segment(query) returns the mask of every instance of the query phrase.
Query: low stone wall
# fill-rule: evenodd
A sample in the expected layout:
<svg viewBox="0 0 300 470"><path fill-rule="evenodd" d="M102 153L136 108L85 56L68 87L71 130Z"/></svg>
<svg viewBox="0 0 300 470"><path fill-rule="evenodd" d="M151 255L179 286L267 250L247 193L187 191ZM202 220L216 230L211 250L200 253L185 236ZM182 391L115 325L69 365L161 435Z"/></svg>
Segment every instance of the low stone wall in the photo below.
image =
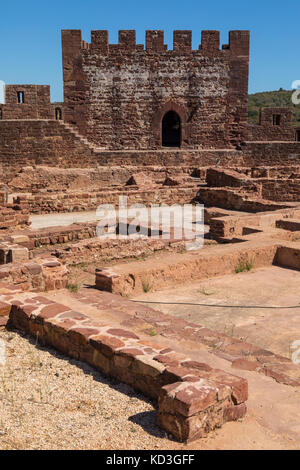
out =
<svg viewBox="0 0 300 470"><path fill-rule="evenodd" d="M208 168L206 174L206 182L209 187L233 187L240 188L259 197L261 194L261 184L255 182L250 178L244 175L233 170L222 169L216 168Z"/></svg>
<svg viewBox="0 0 300 470"><path fill-rule="evenodd" d="M136 295L143 292L154 291L160 290L162 285L166 288L183 284L181 283L234 273L237 266L241 260L249 260L254 268L269 266L273 264L278 244L271 241L267 241L263 244L257 244L254 242L246 242L240 245L222 246L215 247L213 252L209 249L203 249L198 252L196 256L194 252L182 253L177 260L167 254L156 260L147 260L141 264L137 262L131 262L126 264L103 268L96 269L96 287L102 290L126 296Z"/></svg>
<svg viewBox="0 0 300 470"><path fill-rule="evenodd" d="M0 281L1 285L10 285L14 286L14 290L21 291L35 291L33 292L47 291L66 287L68 279L68 269L59 261L53 257L46 259L38 259L36 258L32 261L17 263L10 263L0 266Z"/></svg>
<svg viewBox="0 0 300 470"><path fill-rule="evenodd" d="M0 230L10 230L24 227L30 225L29 218L29 214L27 210L23 211L19 210L15 210L9 206L4 207L0 207Z"/></svg>
<svg viewBox="0 0 300 470"><path fill-rule="evenodd" d="M299 244L297 245L292 244L294 243L290 243L285 246L283 246L279 247L276 253L275 262L277 265L285 267L299 270L300 268L300 251Z"/></svg>
<svg viewBox="0 0 300 470"><path fill-rule="evenodd" d="M262 196L263 198L280 202L295 202L300 201L300 174L298 179L270 179L261 181L262 187Z"/></svg>
<svg viewBox="0 0 300 470"><path fill-rule="evenodd" d="M138 180L139 176L143 176L147 187L152 183L162 185L166 178L166 176L187 178L192 174L198 170L198 168L185 165L181 166L180 169L176 166L136 166L132 165L122 166L115 166L111 165L88 168L64 168L48 166L36 165L22 168L13 179L7 181L7 185L10 191L14 193L33 193L44 192L75 191L88 189L89 192L102 190L107 188L107 190L118 189L122 190L124 185L133 177ZM201 176L205 179L205 167L201 172Z"/></svg>
<svg viewBox="0 0 300 470"><path fill-rule="evenodd" d="M165 240L159 239L157 240L149 238L145 239L141 238L133 239L128 238L124 239L120 238L114 239L100 239L96 238L94 239L84 240L77 243L67 245L52 252L56 257L65 261L68 265L82 262L109 262L129 258L138 258L148 256L158 251L169 251L180 252L185 251L185 240Z"/></svg>
<svg viewBox="0 0 300 470"><path fill-rule="evenodd" d="M119 204L119 196L128 196L127 205L139 203L147 205L154 204L172 204L176 203L181 204L190 203L196 195L197 189L195 184L190 187L164 187L162 188L156 187L149 190L139 190L129 186L127 190L109 191L108 189L92 193L88 192L68 192L29 194L19 195L14 201L34 214L43 214L55 212L70 212L94 210L101 204L112 204L117 208Z"/></svg>
<svg viewBox="0 0 300 470"><path fill-rule="evenodd" d="M255 142L247 142L245 147L243 149L244 161L244 165L253 167L260 166L268 166L272 167L277 166L282 166L299 165L300 157L300 142L291 141L283 142L273 141ZM233 162L231 166L236 166Z"/></svg>
<svg viewBox="0 0 300 470"><path fill-rule="evenodd" d="M182 442L188 442L199 438L227 422L242 418L246 412L246 401L248 397L248 385L245 379L212 368L206 364L197 362L182 354L177 353L171 349L144 341L131 331L97 324L95 320L91 321L87 316L39 295L25 297L21 302L19 297L15 299L10 296L9 302L5 296L0 297L2 311L6 313L10 310L8 326L16 328L35 337L41 342L48 344L67 355L89 364L104 373L130 385L147 396L158 399L158 424Z"/></svg>
<svg viewBox="0 0 300 470"><path fill-rule="evenodd" d="M281 219L277 221L276 222L276 227L278 228L282 228L282 229L294 232L295 231L300 231L300 218L298 219L293 219L287 218L289 219Z"/></svg>
<svg viewBox="0 0 300 470"><path fill-rule="evenodd" d="M239 193L238 190L223 188L202 188L198 190L196 200L201 203L205 204L207 206L219 207L219 208L243 211L252 213L276 210L283 208L291 207L288 204L272 202L269 200L265 200L261 198L249 197L248 194Z"/></svg>
<svg viewBox="0 0 300 470"><path fill-rule="evenodd" d="M91 238L96 236L96 223L79 223L77 224L73 224L69 226L53 227L32 231L28 231L20 235L11 236L10 239L13 241L18 240L19 245L25 246L32 250L35 248L51 246L59 244L65 244L73 241L77 241Z"/></svg>
<svg viewBox="0 0 300 470"><path fill-rule="evenodd" d="M296 207L297 208L291 208L270 212L263 212L251 215L243 215L239 216L237 215L232 216L227 214L218 213L216 209L209 218L210 230L210 234L213 239L227 238L231 238L244 235L247 227L252 227L254 226L262 230L267 227L279 228L283 228L287 230L291 230L288 228L293 226L288 224L292 217L298 218L300 223L300 209ZM296 227L295 224L292 225Z"/></svg>

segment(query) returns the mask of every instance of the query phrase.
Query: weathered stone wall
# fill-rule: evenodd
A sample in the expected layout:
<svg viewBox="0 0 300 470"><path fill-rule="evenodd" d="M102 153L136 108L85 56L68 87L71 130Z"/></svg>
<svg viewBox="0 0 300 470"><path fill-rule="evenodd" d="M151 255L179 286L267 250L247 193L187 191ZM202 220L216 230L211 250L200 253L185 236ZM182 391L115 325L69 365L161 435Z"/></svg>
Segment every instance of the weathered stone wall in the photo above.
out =
<svg viewBox="0 0 300 470"><path fill-rule="evenodd" d="M5 85L5 104L1 104L2 118L3 120L18 119L55 119L55 108L59 104L50 104L50 85L30 85L16 84L14 85ZM22 92L22 103L18 102L18 94ZM64 104L60 103L59 106L62 108Z"/></svg>
<svg viewBox="0 0 300 470"><path fill-rule="evenodd" d="M165 172L174 175L178 172L190 174L198 169L218 165L223 168L256 168L269 166L273 168L275 166L296 168L299 164L300 158L300 142L249 142L240 150L214 150L166 149L142 151L127 150L113 151L99 151L69 128L60 120L0 120L0 170L2 170L2 181L7 184L16 177L17 173L25 167L40 165L65 169L78 168L92 169L93 175L85 176L85 180L92 178L91 187L123 184L129 179L131 175L140 171L145 172L154 179L164 180L159 174ZM19 191L41 188L43 177L39 179L38 174L32 178L32 187L26 187L26 177L23 182L21 173L15 190ZM65 182L69 187L76 178L74 174L69 176L60 174L57 178L57 185L61 181L65 190ZM55 179L55 174L49 180L45 180L45 187L50 187L50 183Z"/></svg>
<svg viewBox="0 0 300 470"><path fill-rule="evenodd" d="M206 206L215 207L226 209L243 211L252 213L257 212L276 210L282 208L289 207L291 205L278 202L273 202L269 200L265 200L253 195L252 198L236 190L227 188L202 188L198 191L196 200Z"/></svg>
<svg viewBox="0 0 300 470"><path fill-rule="evenodd" d="M67 129L64 126L60 121L48 120L6 120L0 121L0 166L5 182L13 177L25 166L37 165L41 164L49 166L56 166L64 168L77 167L90 167L95 166L95 157L91 149L84 143Z"/></svg>
<svg viewBox="0 0 300 470"><path fill-rule="evenodd" d="M208 168L206 174L206 181L209 187L232 187L239 188L245 191L256 194L257 196L261 196L261 186L259 183L253 182L253 180L245 175L244 175L233 170L222 169L216 168Z"/></svg>
<svg viewBox="0 0 300 470"><path fill-rule="evenodd" d="M295 180L291 179L270 179L262 181L262 196L266 199L277 201L299 201L300 197L300 178Z"/></svg>
<svg viewBox="0 0 300 470"><path fill-rule="evenodd" d="M262 108L260 111L260 121L258 125L249 124L248 141L295 141L295 129L292 123L293 112L291 108L273 107L268 108Z"/></svg>
<svg viewBox="0 0 300 470"><path fill-rule="evenodd" d="M0 267L0 280L1 284L5 283L14 286L16 291L31 291L38 292L64 288L66 286L68 278L68 271L64 264L63 264L55 258L47 258L39 259L35 258L33 261L22 261L5 264Z"/></svg>
<svg viewBox="0 0 300 470"><path fill-rule="evenodd" d="M300 142L271 142L273 141L265 142L254 142L247 142L247 144L243 150L243 154L245 166L267 166L274 167L275 165L286 166L294 166L299 165L300 159Z"/></svg>
<svg viewBox="0 0 300 470"><path fill-rule="evenodd" d="M158 398L158 424L181 441L185 442L198 439L214 429L221 427L224 423L242 418L246 413L247 408L245 403L248 398L248 384L247 380L218 369L212 369L209 365L192 360L187 356L155 343L147 342L132 331L100 323L80 311L71 310L68 306L54 302L40 295L29 294L21 302L18 297L1 295L0 307L4 314L9 316L9 325L35 337L43 344L48 344L67 355L81 361L86 362L107 375L132 386L135 389L153 398ZM105 311L112 311L110 306Z"/></svg>
<svg viewBox="0 0 300 470"><path fill-rule="evenodd" d="M173 50L168 50L164 43L163 31L146 31L146 47L136 44L135 31L119 31L119 44L108 44L108 31L92 31L91 45L81 40L81 30L63 30L62 34L64 87L65 119L76 126L81 132L99 145L109 149L153 149L161 147L161 121L166 112L172 110L179 115L181 122L181 146L188 148L228 148L236 145L246 139L247 129L248 75L249 51L249 31L230 31L228 44L219 49L219 31L203 31L201 44L198 50L191 50L191 31L174 31L174 43Z"/></svg>
<svg viewBox="0 0 300 470"><path fill-rule="evenodd" d="M175 203L182 204L189 203L195 198L197 191L196 185L191 187L167 187L161 188L157 187L150 190L138 190L137 188L129 191L120 190L110 191L108 189L98 192L56 192L52 193L24 194L18 196L15 200L16 203L21 205L21 207L30 211L30 213L38 214L56 212L67 212L93 210L100 204L112 204L117 208L119 204L119 196L128 196L128 206L135 203L150 204L161 204L163 203L171 205Z"/></svg>

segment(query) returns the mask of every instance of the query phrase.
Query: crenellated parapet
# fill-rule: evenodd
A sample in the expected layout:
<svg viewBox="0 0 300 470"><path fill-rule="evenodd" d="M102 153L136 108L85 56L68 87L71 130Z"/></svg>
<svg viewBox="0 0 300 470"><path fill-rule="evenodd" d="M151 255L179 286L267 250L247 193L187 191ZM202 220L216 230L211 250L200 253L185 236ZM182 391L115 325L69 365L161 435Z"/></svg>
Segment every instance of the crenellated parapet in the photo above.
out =
<svg viewBox="0 0 300 470"><path fill-rule="evenodd" d="M168 49L168 47L164 42L164 30L146 30L145 45L136 43L136 30L120 30L118 44L109 44L109 34L107 30L95 30L91 32L91 42L90 44L82 40L81 34L81 30L62 30L63 57L74 55L84 49L89 49L100 54L129 53L143 52L150 53L157 53L174 52L182 54L194 52L203 54L210 53L225 53L227 51L238 56L242 55L249 56L249 44L250 32L246 30L229 31L229 42L220 48L220 32L211 30L202 31L201 38L201 43L198 49L192 50L192 31L188 30L175 30L173 33L173 49Z"/></svg>

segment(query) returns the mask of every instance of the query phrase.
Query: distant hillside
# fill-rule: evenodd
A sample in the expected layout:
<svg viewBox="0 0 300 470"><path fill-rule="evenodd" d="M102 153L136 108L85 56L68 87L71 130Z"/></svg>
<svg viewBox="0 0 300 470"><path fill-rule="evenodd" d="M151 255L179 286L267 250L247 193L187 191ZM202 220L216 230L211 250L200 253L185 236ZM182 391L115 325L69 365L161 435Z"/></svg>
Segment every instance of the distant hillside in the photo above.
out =
<svg viewBox="0 0 300 470"><path fill-rule="evenodd" d="M259 109L262 107L289 107L293 108L295 114L294 117L294 122L299 124L300 120L300 105L293 105L291 98L293 91L285 90L280 89L279 91L259 92L261 93L250 94L249 97L248 115L250 123L259 123Z"/></svg>

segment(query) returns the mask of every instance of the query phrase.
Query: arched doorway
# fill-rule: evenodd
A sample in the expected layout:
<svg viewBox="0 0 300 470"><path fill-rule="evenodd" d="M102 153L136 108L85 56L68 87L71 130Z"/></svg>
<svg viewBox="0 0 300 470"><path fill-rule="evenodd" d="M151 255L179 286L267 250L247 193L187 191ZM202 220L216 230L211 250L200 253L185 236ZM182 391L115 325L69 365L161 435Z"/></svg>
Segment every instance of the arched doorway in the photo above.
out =
<svg viewBox="0 0 300 470"><path fill-rule="evenodd" d="M180 147L181 141L181 123L179 115L174 111L168 111L164 116L162 122L162 146L169 147Z"/></svg>

